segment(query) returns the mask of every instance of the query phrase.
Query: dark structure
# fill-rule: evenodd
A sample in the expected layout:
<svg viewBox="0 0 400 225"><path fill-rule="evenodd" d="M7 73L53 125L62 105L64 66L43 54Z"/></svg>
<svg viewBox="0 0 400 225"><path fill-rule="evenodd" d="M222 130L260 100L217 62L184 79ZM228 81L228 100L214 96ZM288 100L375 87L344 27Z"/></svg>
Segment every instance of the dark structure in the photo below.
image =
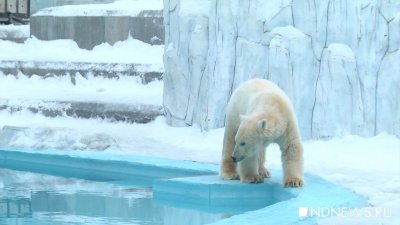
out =
<svg viewBox="0 0 400 225"><path fill-rule="evenodd" d="M16 24L25 24L29 23L30 13L30 0L0 0L0 23L9 24L11 23Z"/></svg>

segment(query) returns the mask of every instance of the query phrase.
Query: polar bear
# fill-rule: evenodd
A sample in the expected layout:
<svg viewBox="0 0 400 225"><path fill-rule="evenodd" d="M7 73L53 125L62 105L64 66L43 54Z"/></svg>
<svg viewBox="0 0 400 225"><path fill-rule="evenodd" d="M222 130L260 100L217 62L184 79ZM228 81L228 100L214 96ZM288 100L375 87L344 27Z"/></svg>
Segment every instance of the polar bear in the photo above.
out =
<svg viewBox="0 0 400 225"><path fill-rule="evenodd" d="M248 183L258 183L263 182L263 179L270 177L270 173L265 166L265 155L266 147L271 143L276 143L280 146L283 171L283 185L286 187L300 187L304 185L303 170L303 148L297 122L292 104L287 96L278 86L271 82L263 79L252 79L241 84L233 93L227 107L226 122L220 171L220 175L224 180L240 179L241 182Z"/></svg>

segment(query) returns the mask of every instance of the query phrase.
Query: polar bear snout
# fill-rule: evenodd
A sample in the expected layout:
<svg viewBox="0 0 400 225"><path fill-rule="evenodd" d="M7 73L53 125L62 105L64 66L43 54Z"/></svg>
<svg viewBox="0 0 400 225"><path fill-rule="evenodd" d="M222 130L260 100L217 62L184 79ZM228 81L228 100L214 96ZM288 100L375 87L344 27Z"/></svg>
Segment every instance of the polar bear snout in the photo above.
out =
<svg viewBox="0 0 400 225"><path fill-rule="evenodd" d="M233 163L234 161L236 163L241 161L245 158L244 157L236 158L238 157L232 156Z"/></svg>
<svg viewBox="0 0 400 225"><path fill-rule="evenodd" d="M233 163L234 161L236 163L241 161L245 158L244 157L236 158L238 157L232 156Z"/></svg>
<svg viewBox="0 0 400 225"><path fill-rule="evenodd" d="M241 151L239 150L235 147L235 148L231 157L232 157L233 163L234 161L236 163L241 161L246 157L242 154L240 154Z"/></svg>

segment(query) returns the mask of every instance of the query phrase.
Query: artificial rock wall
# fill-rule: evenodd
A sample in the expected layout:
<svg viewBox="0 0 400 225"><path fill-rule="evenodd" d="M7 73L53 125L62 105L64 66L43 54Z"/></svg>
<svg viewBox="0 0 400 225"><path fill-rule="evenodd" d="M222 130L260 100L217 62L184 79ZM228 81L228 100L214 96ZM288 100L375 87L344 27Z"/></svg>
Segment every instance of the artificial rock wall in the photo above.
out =
<svg viewBox="0 0 400 225"><path fill-rule="evenodd" d="M303 138L321 138L353 134L369 136L384 132L400 136L400 0L358 0L354 1L340 0L273 0L269 1L257 0L164 0L165 48L164 62L165 66L164 104L168 122L175 126L198 124L205 130L224 126L226 106L232 92L241 82L254 77L266 78L276 82L289 96L294 104Z"/></svg>

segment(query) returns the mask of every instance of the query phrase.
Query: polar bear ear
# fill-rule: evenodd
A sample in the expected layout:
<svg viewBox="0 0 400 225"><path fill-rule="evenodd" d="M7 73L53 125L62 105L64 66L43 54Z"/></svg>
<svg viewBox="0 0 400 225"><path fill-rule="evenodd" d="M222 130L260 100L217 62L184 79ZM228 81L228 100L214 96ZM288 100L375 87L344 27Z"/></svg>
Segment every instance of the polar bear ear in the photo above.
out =
<svg viewBox="0 0 400 225"><path fill-rule="evenodd" d="M257 124L260 129L265 130L266 130L268 126L268 121L266 119L262 119L258 121Z"/></svg>

